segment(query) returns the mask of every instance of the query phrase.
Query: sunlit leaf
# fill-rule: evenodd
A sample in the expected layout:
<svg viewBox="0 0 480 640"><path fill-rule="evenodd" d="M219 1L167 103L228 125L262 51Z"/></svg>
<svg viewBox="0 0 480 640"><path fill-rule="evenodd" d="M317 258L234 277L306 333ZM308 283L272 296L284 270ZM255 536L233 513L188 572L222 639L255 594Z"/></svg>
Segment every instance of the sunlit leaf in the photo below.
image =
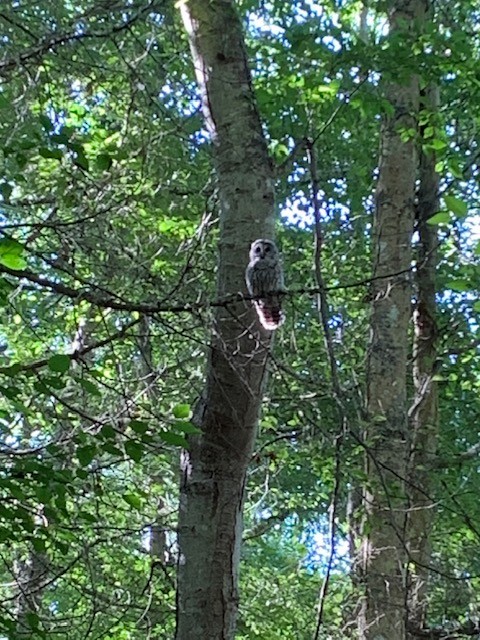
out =
<svg viewBox="0 0 480 640"><path fill-rule="evenodd" d="M451 216L449 212L447 211L441 211L435 214L427 220L427 223L431 225L436 225L447 224L451 222Z"/></svg>
<svg viewBox="0 0 480 640"><path fill-rule="evenodd" d="M123 498L129 505L138 510L140 510L142 506L142 499L138 494L134 494L134 493L129 492L122 495Z"/></svg>
<svg viewBox="0 0 480 640"><path fill-rule="evenodd" d="M25 268L27 264L23 256L24 254L24 248L22 244L13 239L7 238L2 238L0 241L0 264L15 270L20 270Z"/></svg>
<svg viewBox="0 0 480 640"><path fill-rule="evenodd" d="M190 414L190 405L188 404L177 404L179 405L174 406L172 410L174 416L179 419L188 418Z"/></svg>
<svg viewBox="0 0 480 640"><path fill-rule="evenodd" d="M428 146L434 149L435 150L440 150L444 149L447 145L447 141L440 139L436 138L430 141L429 140Z"/></svg>

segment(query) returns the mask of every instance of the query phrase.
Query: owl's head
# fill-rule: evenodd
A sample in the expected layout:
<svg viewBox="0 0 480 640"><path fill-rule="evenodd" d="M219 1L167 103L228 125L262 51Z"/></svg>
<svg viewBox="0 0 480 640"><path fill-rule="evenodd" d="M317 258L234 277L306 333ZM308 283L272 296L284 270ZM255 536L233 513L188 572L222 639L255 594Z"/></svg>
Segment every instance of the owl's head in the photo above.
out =
<svg viewBox="0 0 480 640"><path fill-rule="evenodd" d="M278 250L275 244L272 240L266 239L257 239L251 244L250 253L250 259L251 261L263 259L270 260L276 260L278 256Z"/></svg>

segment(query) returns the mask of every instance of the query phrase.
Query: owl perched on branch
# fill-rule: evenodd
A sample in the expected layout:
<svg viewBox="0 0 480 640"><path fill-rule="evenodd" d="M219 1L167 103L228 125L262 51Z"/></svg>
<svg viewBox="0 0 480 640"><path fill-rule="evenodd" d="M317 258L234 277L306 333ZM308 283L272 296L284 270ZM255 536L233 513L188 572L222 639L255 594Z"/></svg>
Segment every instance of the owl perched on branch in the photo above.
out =
<svg viewBox="0 0 480 640"><path fill-rule="evenodd" d="M260 323L266 329L271 331L277 329L284 321L285 317L281 308L282 294L284 290L284 278L278 249L273 241L266 239L257 239L252 243L249 256L250 261L246 269L246 282L248 291L251 296L255 296L254 303Z"/></svg>

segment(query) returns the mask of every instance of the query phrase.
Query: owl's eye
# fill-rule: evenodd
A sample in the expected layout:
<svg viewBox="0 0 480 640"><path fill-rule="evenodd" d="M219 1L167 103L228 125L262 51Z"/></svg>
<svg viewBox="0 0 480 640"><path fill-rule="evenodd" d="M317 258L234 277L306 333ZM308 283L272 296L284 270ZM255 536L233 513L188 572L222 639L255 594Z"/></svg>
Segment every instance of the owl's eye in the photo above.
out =
<svg viewBox="0 0 480 640"><path fill-rule="evenodd" d="M266 253L270 252L271 248L271 247L267 245L265 248L265 251Z"/></svg>
<svg viewBox="0 0 480 640"><path fill-rule="evenodd" d="M256 252L257 254L261 252L261 247L259 246L257 246L255 250L255 254Z"/></svg>

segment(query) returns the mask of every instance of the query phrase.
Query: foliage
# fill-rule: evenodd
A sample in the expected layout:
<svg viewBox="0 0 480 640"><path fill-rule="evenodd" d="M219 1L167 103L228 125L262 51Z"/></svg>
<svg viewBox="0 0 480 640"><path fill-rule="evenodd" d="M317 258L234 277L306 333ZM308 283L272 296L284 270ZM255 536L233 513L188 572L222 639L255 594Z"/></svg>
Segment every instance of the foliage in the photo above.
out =
<svg viewBox="0 0 480 640"><path fill-rule="evenodd" d="M1 634L7 637L115 638L173 637L178 452L193 431L191 408L201 393L215 278L218 204L208 141L201 120L187 43L175 13L164 2L80 2L15 3L0 10L3 50L0 62L0 146L3 169L0 184L0 300L2 306L0 360L0 452ZM328 547L328 513L338 481L336 556L344 559L333 573L327 597L325 632L339 637L356 596L348 577L346 530L348 488L362 477L359 438L363 418L372 196L377 164L380 117L387 111L380 80L418 73L423 84L438 82L443 97L440 114L421 113L442 180L442 210L430 221L439 228L439 374L442 426L438 464L432 472L439 507L433 540L432 625L477 616L479 560L477 449L480 375L478 365L478 126L478 11L471 2L441 4L430 31L416 42L387 40L382 11L370 9L362 23L360 2L249 2L238 3L244 19L255 90L278 179L279 235L287 276L287 322L277 336L259 435L247 487L240 639L310 638L315 627L317 598L327 565L314 554L319 539ZM322 196L322 264L328 287L330 320L349 430L342 444L340 478L335 474L336 439L339 427L321 324L310 290L315 288L310 166L301 142L307 135L316 141Z"/></svg>

